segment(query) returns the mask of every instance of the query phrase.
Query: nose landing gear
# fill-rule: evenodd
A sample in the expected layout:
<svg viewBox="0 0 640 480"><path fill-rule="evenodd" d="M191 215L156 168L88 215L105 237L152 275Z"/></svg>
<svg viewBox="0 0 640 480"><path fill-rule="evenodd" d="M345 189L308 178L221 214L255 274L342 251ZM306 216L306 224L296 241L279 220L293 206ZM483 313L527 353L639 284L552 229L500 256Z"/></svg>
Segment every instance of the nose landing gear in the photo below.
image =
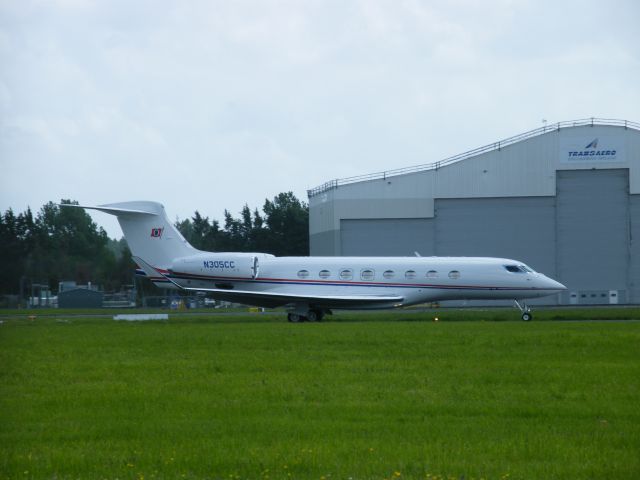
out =
<svg viewBox="0 0 640 480"><path fill-rule="evenodd" d="M528 306L523 302L522 305L516 300L514 300L515 305L522 313L521 317L523 321L530 321L534 318L531 312L531 308Z"/></svg>

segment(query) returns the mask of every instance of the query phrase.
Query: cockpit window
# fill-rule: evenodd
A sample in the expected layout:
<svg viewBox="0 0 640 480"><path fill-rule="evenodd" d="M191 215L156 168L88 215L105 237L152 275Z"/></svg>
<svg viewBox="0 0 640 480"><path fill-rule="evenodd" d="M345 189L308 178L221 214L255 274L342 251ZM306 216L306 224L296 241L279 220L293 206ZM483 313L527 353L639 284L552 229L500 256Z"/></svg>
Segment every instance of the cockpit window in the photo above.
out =
<svg viewBox="0 0 640 480"><path fill-rule="evenodd" d="M524 264L519 266L523 269L524 269L525 272L530 273L535 273L535 271L531 268Z"/></svg>
<svg viewBox="0 0 640 480"><path fill-rule="evenodd" d="M521 265L504 265L504 268L508 271L512 273L525 273L528 271Z"/></svg>

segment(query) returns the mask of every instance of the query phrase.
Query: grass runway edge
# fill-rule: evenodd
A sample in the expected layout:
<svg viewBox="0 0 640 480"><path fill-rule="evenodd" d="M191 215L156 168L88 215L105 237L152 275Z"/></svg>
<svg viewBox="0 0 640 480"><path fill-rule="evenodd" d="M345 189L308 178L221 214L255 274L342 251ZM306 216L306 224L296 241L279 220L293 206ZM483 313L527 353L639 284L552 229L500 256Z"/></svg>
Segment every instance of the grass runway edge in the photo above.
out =
<svg viewBox="0 0 640 480"><path fill-rule="evenodd" d="M636 322L431 322L415 320L410 314L393 316L393 321L370 321L339 314L329 323L290 325L280 316L185 317L167 322L124 323L94 318L9 319L0 328L0 478L323 478L632 478L640 473L640 324Z"/></svg>

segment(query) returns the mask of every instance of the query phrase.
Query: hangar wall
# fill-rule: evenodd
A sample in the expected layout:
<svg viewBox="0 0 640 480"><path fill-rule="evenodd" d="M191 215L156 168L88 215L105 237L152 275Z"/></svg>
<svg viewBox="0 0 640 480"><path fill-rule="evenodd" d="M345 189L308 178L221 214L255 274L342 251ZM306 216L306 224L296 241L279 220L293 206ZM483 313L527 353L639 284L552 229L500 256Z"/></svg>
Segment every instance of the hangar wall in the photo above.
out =
<svg viewBox="0 0 640 480"><path fill-rule="evenodd" d="M640 138L640 125L563 126L440 167L350 183L310 192L311 255L413 255L416 250L422 255L499 256L519 259L566 284L570 290L560 298L545 299L542 303L640 303ZM576 152L598 158L572 158Z"/></svg>
<svg viewBox="0 0 640 480"><path fill-rule="evenodd" d="M340 238L341 250L344 256L412 256L416 252L430 252L435 250L434 219L418 218L383 218L379 219L341 219Z"/></svg>

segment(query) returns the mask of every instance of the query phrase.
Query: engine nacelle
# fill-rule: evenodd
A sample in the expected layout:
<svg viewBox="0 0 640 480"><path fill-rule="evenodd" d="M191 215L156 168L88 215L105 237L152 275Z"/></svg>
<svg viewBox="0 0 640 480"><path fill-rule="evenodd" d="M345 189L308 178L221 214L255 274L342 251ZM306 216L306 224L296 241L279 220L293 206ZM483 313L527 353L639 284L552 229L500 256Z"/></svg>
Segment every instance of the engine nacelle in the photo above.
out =
<svg viewBox="0 0 640 480"><path fill-rule="evenodd" d="M258 257L252 254L230 253L202 253L195 255L176 259L169 270L173 273L184 273L212 277L233 278L237 279L244 278L253 279L257 277L259 270Z"/></svg>

